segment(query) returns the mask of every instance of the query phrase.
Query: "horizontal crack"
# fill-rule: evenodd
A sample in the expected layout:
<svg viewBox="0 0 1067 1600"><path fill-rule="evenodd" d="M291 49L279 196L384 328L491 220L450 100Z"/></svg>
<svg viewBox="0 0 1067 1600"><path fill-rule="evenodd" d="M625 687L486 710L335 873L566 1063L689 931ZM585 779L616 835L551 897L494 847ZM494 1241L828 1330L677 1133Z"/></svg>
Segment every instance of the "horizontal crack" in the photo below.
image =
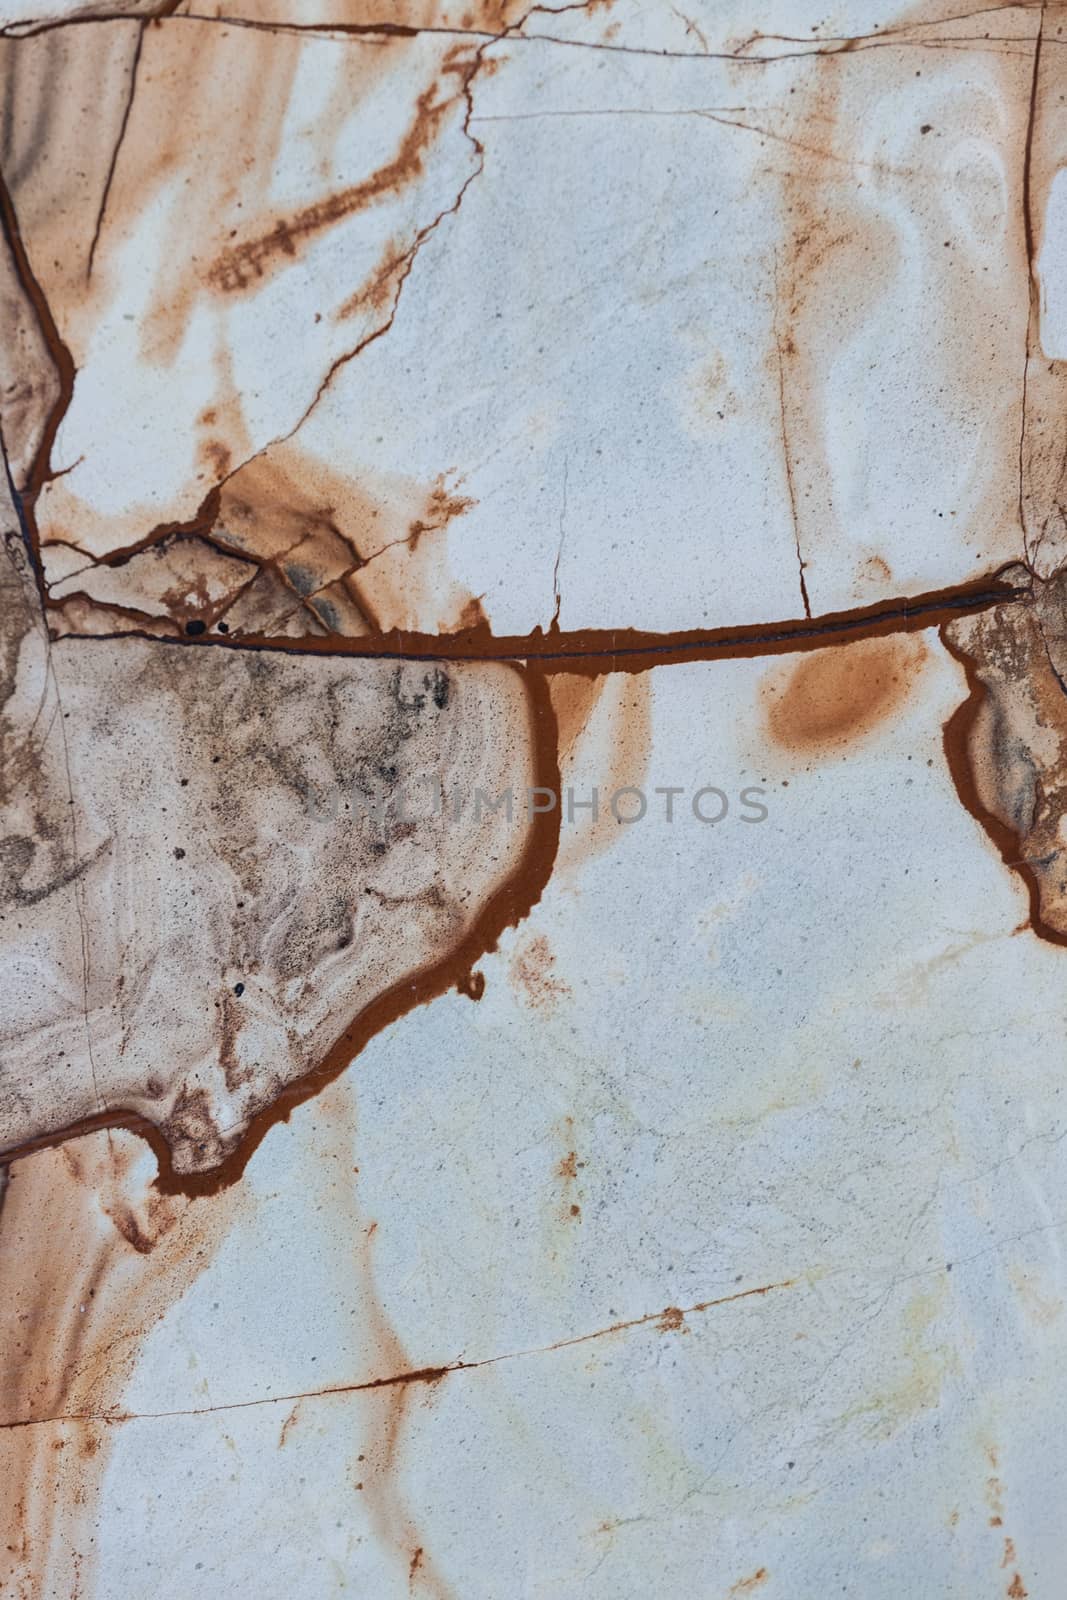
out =
<svg viewBox="0 0 1067 1600"><path fill-rule="evenodd" d="M142 25L148 21L202 24L378 45L393 39L411 39L425 35L475 39L488 43L540 44L673 61L710 61L756 67L829 56L843 56L874 48L919 48L980 49L999 45L1028 46L1026 36L983 33L952 35L922 34L923 27L940 27L998 12L1034 9L1029 4L997 6L952 18L914 24L908 33L904 28L853 36L828 35L810 41L786 35L754 35L732 50L686 50L521 32L531 13L499 32L488 29L404 24L386 21L364 23L271 21L242 16L188 11L173 13L168 8L142 13L105 8L65 18L11 22L0 28L0 36L17 40L71 27L120 22ZM758 55L740 53L760 44L794 46ZM532 13L550 16L585 7L534 7Z"/></svg>
<svg viewBox="0 0 1067 1600"><path fill-rule="evenodd" d="M346 638L339 636L292 638L259 634L160 638L136 629L121 633L64 636L68 643L98 645L136 637L162 647L262 650L375 659L472 662L534 661L551 671L594 669L601 672L635 672L659 665L797 652L875 636L935 627L957 616L1029 598L1030 588L1004 581L994 574L986 579L913 597L903 597L852 610L756 625L654 633L631 629L535 630L525 635L494 636L484 625L452 634L429 634L396 629L373 637Z"/></svg>
<svg viewBox="0 0 1067 1600"><path fill-rule="evenodd" d="M668 1306L659 1311L619 1322L587 1333L568 1337L550 1344L468 1361L460 1360L439 1366L405 1370L400 1373L356 1383L328 1386L318 1389L199 1407L152 1412L63 1413L41 1418L27 1418L0 1423L0 1430L11 1430L67 1422L93 1422L116 1423L205 1415L363 1392L416 1383L435 1383L449 1375L537 1355L564 1350L601 1338L658 1323L664 1331L678 1329L687 1317L750 1298L763 1297L775 1291L796 1286L796 1278L767 1284L698 1303L686 1308Z"/></svg>

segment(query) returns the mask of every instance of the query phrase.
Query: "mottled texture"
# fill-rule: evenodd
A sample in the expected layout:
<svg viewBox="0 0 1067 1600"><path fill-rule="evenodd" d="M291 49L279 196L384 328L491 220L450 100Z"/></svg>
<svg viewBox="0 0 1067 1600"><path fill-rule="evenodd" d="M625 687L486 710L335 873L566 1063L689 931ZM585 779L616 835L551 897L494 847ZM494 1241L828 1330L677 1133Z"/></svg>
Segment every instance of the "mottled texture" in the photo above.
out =
<svg viewBox="0 0 1067 1600"><path fill-rule="evenodd" d="M2 716L4 987L7 997L0 1078L0 1145L10 1147L104 1113L133 1112L162 1130L177 1172L209 1170L237 1147L253 1114L268 1107L284 1086L316 1069L353 1019L465 945L485 908L523 863L529 825L522 811L469 817L475 794L534 782L533 732L523 677L512 668L352 662L173 646L62 641L48 648L19 579L26 557L13 535L7 560L9 602L3 607L6 691ZM466 804L460 822L451 815L454 794Z"/></svg>

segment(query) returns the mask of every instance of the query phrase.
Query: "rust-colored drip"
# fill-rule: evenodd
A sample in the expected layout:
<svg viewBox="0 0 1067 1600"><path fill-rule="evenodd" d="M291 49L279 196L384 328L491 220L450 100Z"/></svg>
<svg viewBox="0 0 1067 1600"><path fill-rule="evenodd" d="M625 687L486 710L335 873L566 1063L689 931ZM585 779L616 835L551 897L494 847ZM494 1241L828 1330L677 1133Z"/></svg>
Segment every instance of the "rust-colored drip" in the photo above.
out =
<svg viewBox="0 0 1067 1600"><path fill-rule="evenodd" d="M615 791L645 784L652 748L651 706L653 685L649 676L633 674L592 676L558 673L551 677L553 702L560 720L560 748L562 772L569 791L572 777L579 795L596 787L599 804L597 814L572 812L568 801L568 827L561 844L558 870L566 873L610 846L618 836L619 826L607 802Z"/></svg>
<svg viewBox="0 0 1067 1600"><path fill-rule="evenodd" d="M402 1479L404 1434L415 1407L426 1402L448 1370L415 1369L378 1289L374 1258L379 1241L379 1224L366 1216L359 1197L359 1169L352 1166L352 1145L358 1129L357 1097L351 1081L335 1083L319 1103L315 1147L317 1169L324 1174L323 1203L332 1213L334 1238L351 1242L358 1293L358 1324L352 1337L359 1364L383 1376L359 1386L369 1424L348 1466L348 1483L368 1516L376 1536L407 1569L410 1592L434 1600L453 1600L452 1591L438 1570L405 1492ZM286 1420L279 1443L281 1447L299 1413L299 1404ZM393 1374L403 1375L403 1381L391 1381Z"/></svg>

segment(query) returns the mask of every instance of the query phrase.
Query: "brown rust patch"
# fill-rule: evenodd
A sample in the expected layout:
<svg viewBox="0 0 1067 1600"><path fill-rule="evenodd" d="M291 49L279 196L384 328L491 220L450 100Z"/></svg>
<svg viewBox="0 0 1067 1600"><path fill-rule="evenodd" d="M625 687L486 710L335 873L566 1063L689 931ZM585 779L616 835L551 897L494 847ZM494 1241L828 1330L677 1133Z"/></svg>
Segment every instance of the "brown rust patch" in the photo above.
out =
<svg viewBox="0 0 1067 1600"><path fill-rule="evenodd" d="M53 397L35 394L19 452L26 455L44 431L31 477L27 514L47 535L75 522L95 548L131 547L146 534L147 505L160 504L170 526L187 525L200 477L219 478L265 443L263 437L247 444L209 385L196 409L200 471L119 515L96 517L79 498L80 477L63 486L51 482L49 455L60 416L70 407L75 362L89 361L100 326L123 307L121 250L152 213L155 257L152 303L138 317L123 361L165 368L186 361L189 321L198 308L209 318L207 359L227 355L229 304L236 289L252 294L345 219L369 208L375 213L359 224L363 286L316 271L323 309L305 308L306 323L323 324L312 367L292 392L291 415L265 430L276 435L295 425L335 368L388 326L379 313L425 237L457 207L480 162L481 145L467 127L470 82L481 64L485 44L382 27L381 35L348 41L277 27L225 26L192 17L148 22L116 20L3 42L7 106L5 167L17 192L5 197L4 219L21 288L40 326L21 341L30 363L41 333L59 373L53 419L40 417ZM364 300L367 325L349 337L324 325L337 304ZM312 111L299 85L313 79L322 96ZM369 138L352 137L361 116L370 124ZM383 283L371 267L375 257L388 268ZM376 115L374 106L392 101L393 115ZM85 96L86 81L101 92Z"/></svg>
<svg viewBox="0 0 1067 1600"><path fill-rule="evenodd" d="M213 538L220 548L257 560L293 592L306 611L306 632L362 636L394 630L450 633L474 628L484 623L477 598L451 578L447 557L448 529L475 504L443 473L429 483L359 471L339 472L291 442L271 447L233 475L220 489L212 515Z"/></svg>
<svg viewBox="0 0 1067 1600"><path fill-rule="evenodd" d="M291 627L287 616L273 626L266 618L244 628L239 636L209 641L214 645L298 653L425 661L496 662L534 662L550 683L560 677L642 676L655 667L717 660L767 658L802 654L865 640L918 633L968 615L977 615L1017 596L1017 585L1005 580L1002 573L1019 571L1014 563L987 576L950 587L808 618L793 617L762 624L656 632L625 628L586 628L559 634L537 628L527 634L494 635L478 599L469 601L449 632L436 633L421 627L392 626L360 635L329 634L320 625L306 633ZM206 531L215 524L218 490L207 497L203 514L179 529L168 525L137 546L142 548L174 532ZM239 549L217 534L219 546Z"/></svg>
<svg viewBox="0 0 1067 1600"><path fill-rule="evenodd" d="M1005 1520L1005 1489L1002 1479L994 1474L985 1478L983 1497L990 1514L987 1520L990 1528L1003 1529ZM1012 1576L1006 1591L1009 1600L1026 1600L1028 1593L1017 1565L1018 1557L1014 1539L1005 1533L1003 1537L1003 1554L998 1566L1001 1572L1013 1567ZM992 1442L986 1441L983 1452L986 1460L995 1473L998 1466L999 1452Z"/></svg>
<svg viewBox="0 0 1067 1600"><path fill-rule="evenodd" d="M551 693L559 728L559 746L561 761L568 760L585 730L609 682L609 675L587 676L560 674L552 679Z"/></svg>
<svg viewBox="0 0 1067 1600"><path fill-rule="evenodd" d="M741 1596L749 1594L761 1587L767 1581L769 1574L767 1569L761 1566L750 1576L740 1580L733 1585L729 1592L730 1596Z"/></svg>
<svg viewBox="0 0 1067 1600"><path fill-rule="evenodd" d="M787 671L773 671L761 689L769 737L775 745L795 755L816 755L835 752L862 738L898 711L912 690L928 655L925 644L917 638L899 637L864 641L839 648L815 652Z"/></svg>
<svg viewBox="0 0 1067 1600"><path fill-rule="evenodd" d="M872 555L863 562L859 569L860 578L871 584L884 584L892 581L892 571L887 561L881 555Z"/></svg>
<svg viewBox="0 0 1067 1600"><path fill-rule="evenodd" d="M202 462L213 478L220 479L226 475L232 465L232 451L229 445L220 440L210 438L202 441L198 447L198 453Z"/></svg>
<svg viewBox="0 0 1067 1600"><path fill-rule="evenodd" d="M1044 582L1035 578L1027 599L994 608L983 618L944 626L942 639L965 670L969 694L944 728L945 753L960 798L989 835L1006 865L1019 874L1030 896L1030 928L1052 943L1067 944L1067 685L1067 572Z"/></svg>
<svg viewBox="0 0 1067 1600"><path fill-rule="evenodd" d="M509 966L509 976L528 1007L546 1013L554 1011L559 1001L570 996L572 992L569 986L555 975L556 959L545 935L536 935L522 942L512 956Z"/></svg>

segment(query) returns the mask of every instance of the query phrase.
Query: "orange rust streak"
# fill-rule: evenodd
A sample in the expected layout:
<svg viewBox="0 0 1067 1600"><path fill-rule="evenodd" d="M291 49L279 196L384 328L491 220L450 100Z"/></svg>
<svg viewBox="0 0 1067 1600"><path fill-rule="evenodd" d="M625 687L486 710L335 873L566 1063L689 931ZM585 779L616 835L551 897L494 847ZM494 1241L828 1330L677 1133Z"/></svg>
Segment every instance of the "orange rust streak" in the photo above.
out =
<svg viewBox="0 0 1067 1600"><path fill-rule="evenodd" d="M300 211L290 222L280 219L272 230L224 251L207 271L207 282L226 294L243 288L251 278L259 279L282 257L294 257L299 244L391 191L397 191L421 175L425 153L432 142L438 122L455 104L460 94L435 104L433 98L437 87L436 83L417 97L415 117L395 156L362 181Z"/></svg>
<svg viewBox="0 0 1067 1600"><path fill-rule="evenodd" d="M750 1577L740 1580L731 1587L729 1594L732 1597L749 1594L764 1584L769 1576L766 1568L761 1566Z"/></svg>

